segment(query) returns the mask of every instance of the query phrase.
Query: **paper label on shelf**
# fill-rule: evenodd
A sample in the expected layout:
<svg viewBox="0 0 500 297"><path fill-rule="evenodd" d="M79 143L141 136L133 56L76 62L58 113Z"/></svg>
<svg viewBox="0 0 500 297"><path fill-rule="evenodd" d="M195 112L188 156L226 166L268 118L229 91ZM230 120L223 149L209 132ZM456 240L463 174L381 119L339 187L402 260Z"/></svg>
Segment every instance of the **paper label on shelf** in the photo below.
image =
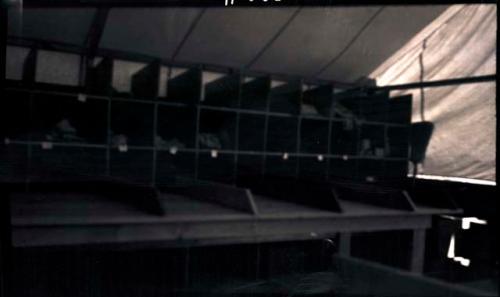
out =
<svg viewBox="0 0 500 297"><path fill-rule="evenodd" d="M53 143L51 142L42 142L41 145L42 149L46 149L46 150L54 148L53 147Z"/></svg>
<svg viewBox="0 0 500 297"><path fill-rule="evenodd" d="M378 157L384 157L384 149L382 148L376 148L375 151L375 155Z"/></svg>
<svg viewBox="0 0 500 297"><path fill-rule="evenodd" d="M246 83L250 82L256 79L256 77L244 77L243 82Z"/></svg>
<svg viewBox="0 0 500 297"><path fill-rule="evenodd" d="M286 84L286 82L284 81L276 80L272 80L271 83L271 88L273 88L281 86Z"/></svg>
<svg viewBox="0 0 500 297"><path fill-rule="evenodd" d="M81 102L86 102L87 96L84 94L80 94L82 93L78 94L78 101Z"/></svg>
<svg viewBox="0 0 500 297"><path fill-rule="evenodd" d="M211 153L211 157L213 158L217 158L218 154L217 150L212 150Z"/></svg>
<svg viewBox="0 0 500 297"><path fill-rule="evenodd" d="M119 152L127 152L128 150L128 146L126 145L120 144L122 145L118 145L118 148Z"/></svg>
<svg viewBox="0 0 500 297"><path fill-rule="evenodd" d="M349 119L343 123L345 123L344 129L348 131L353 130L354 126L354 119Z"/></svg>
<svg viewBox="0 0 500 297"><path fill-rule="evenodd" d="M318 155L317 158L319 162L322 162L324 160L324 156L322 155Z"/></svg>
<svg viewBox="0 0 500 297"><path fill-rule="evenodd" d="M363 139L362 142L362 148L365 149L369 149L371 145L370 139Z"/></svg>

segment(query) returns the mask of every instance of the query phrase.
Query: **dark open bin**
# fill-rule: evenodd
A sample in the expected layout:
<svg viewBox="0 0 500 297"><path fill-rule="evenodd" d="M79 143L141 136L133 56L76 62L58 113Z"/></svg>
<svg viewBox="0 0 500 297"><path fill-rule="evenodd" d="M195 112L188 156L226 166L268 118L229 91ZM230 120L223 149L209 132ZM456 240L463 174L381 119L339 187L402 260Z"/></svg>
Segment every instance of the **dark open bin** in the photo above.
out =
<svg viewBox="0 0 500 297"><path fill-rule="evenodd" d="M231 150L235 148L236 138L236 112L201 109L200 123L198 139L200 148L217 149Z"/></svg>
<svg viewBox="0 0 500 297"><path fill-rule="evenodd" d="M32 117L32 139L40 141L69 142L103 144L107 144L107 128L108 104L107 100L95 99L91 97L87 97L85 101L80 101L77 96L70 96L37 94L34 98L31 111Z"/></svg>
<svg viewBox="0 0 500 297"><path fill-rule="evenodd" d="M116 137L120 135L126 136L127 140L127 145L153 146L154 107L152 104L148 103L116 101L111 102L111 119L112 145L116 147Z"/></svg>

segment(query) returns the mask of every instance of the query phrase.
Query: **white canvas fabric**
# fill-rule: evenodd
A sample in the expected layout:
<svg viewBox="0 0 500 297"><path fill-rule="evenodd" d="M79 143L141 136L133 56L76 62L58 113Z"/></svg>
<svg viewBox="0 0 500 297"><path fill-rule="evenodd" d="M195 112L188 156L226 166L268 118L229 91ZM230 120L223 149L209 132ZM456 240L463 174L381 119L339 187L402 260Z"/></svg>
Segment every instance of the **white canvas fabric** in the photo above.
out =
<svg viewBox="0 0 500 297"><path fill-rule="evenodd" d="M495 180L496 121L495 116L496 82L481 83L399 91L393 91L391 95L413 94L413 122L422 121L421 103L423 98L423 112L424 120L434 122L435 129L428 148L425 162L419 170L420 174L488 180ZM497 11L495 5L456 5L449 8L438 18L424 29L394 55L374 71L370 76L377 80L377 85L389 85L496 74L496 42L497 28L496 17Z"/></svg>

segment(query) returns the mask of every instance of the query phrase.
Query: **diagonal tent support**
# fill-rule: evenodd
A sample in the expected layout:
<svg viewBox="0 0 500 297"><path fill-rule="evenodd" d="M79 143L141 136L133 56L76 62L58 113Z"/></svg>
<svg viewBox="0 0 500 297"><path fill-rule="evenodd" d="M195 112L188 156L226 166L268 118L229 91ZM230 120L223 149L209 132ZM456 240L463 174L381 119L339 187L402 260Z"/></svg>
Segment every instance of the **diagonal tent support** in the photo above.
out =
<svg viewBox="0 0 500 297"><path fill-rule="evenodd" d="M103 8L98 8L95 14L90 27L84 44L84 48L86 49L87 53L86 55L82 55L81 59L80 72L80 85L84 85L86 75L86 71L93 58L96 56L98 47L99 45L110 10L107 6Z"/></svg>

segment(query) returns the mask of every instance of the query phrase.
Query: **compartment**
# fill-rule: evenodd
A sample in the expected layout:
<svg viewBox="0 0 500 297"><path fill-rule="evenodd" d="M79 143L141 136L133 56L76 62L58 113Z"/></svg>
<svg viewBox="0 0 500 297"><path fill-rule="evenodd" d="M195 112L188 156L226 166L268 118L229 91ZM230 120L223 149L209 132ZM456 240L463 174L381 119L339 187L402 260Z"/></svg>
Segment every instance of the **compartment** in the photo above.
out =
<svg viewBox="0 0 500 297"><path fill-rule="evenodd" d="M377 181L384 176L384 160L363 159L359 159L358 162L357 172L358 177L365 181L374 182L372 181Z"/></svg>
<svg viewBox="0 0 500 297"><path fill-rule="evenodd" d="M271 89L269 95L269 111L274 112L286 113L295 115L299 114L300 110L301 97L302 93L302 86L300 81L286 82L272 81L271 85Z"/></svg>
<svg viewBox="0 0 500 297"><path fill-rule="evenodd" d="M87 93L92 94L107 95L111 94L112 89L113 71L113 59L106 57L97 57L92 60L90 64L87 68L85 79L85 89Z"/></svg>
<svg viewBox="0 0 500 297"><path fill-rule="evenodd" d="M187 148L195 148L196 126L196 110L192 107L187 107L165 106L160 105L158 108L158 119L157 136L155 140L156 147L162 149L170 149L172 146L178 149Z"/></svg>
<svg viewBox="0 0 500 297"><path fill-rule="evenodd" d="M80 66L81 56L79 55L67 53L42 50L38 50L37 52L35 81L38 83L54 85L70 86L74 87L80 85Z"/></svg>
<svg viewBox="0 0 500 297"><path fill-rule="evenodd" d="M252 185L254 181L260 179L261 175L262 177L264 162L264 155L243 155L239 154L237 162L237 185L245 187L246 186Z"/></svg>
<svg viewBox="0 0 500 297"><path fill-rule="evenodd" d="M370 121L387 122L387 120L389 109L389 91L380 91L361 98L361 115L363 119Z"/></svg>
<svg viewBox="0 0 500 297"><path fill-rule="evenodd" d="M132 75L131 80L131 85L130 89L132 94L135 98L156 99L159 95L160 73L161 66L159 61L155 61L142 68Z"/></svg>
<svg viewBox="0 0 500 297"><path fill-rule="evenodd" d="M86 76L86 92L88 93L95 94L108 95L112 92L113 69L113 60L107 57L103 58L102 57L94 58L91 64L87 69Z"/></svg>
<svg viewBox="0 0 500 297"><path fill-rule="evenodd" d="M112 82L113 96L117 97L121 97L130 98L134 96L132 89L133 85L132 84L134 75L139 74L138 78L140 79L141 76L147 76L147 73L143 73L143 75L140 75L141 70L147 70L144 72L147 72L148 65L144 63L120 60L113 60L112 77ZM139 81L137 78L135 87L137 91L141 92L140 87ZM153 69L149 69L152 73L154 69ZM137 99L142 99L138 97ZM157 88L155 91L157 92Z"/></svg>
<svg viewBox="0 0 500 297"><path fill-rule="evenodd" d="M83 102L78 100L77 96L67 96L38 94L34 97L32 111L32 139L38 141L68 142L106 144L107 142L107 117L108 101L89 98Z"/></svg>
<svg viewBox="0 0 500 297"><path fill-rule="evenodd" d="M167 85L167 96L166 101L171 102L190 104L198 103L201 97L202 79L202 70L194 68L192 69L187 69L171 68Z"/></svg>
<svg viewBox="0 0 500 297"><path fill-rule="evenodd" d="M264 151L265 120L265 116L261 115L245 114L240 114L239 123L239 135L238 139L239 143L238 148L239 151Z"/></svg>
<svg viewBox="0 0 500 297"><path fill-rule="evenodd" d="M297 167L297 163L298 161L296 157L289 156L285 158L282 156L267 156L265 163L265 176L274 177L296 177Z"/></svg>
<svg viewBox="0 0 500 297"><path fill-rule="evenodd" d="M318 159L318 157L299 157L299 177L302 179L313 180L317 181L321 180L325 180L327 177L327 161L325 157Z"/></svg>
<svg viewBox="0 0 500 297"><path fill-rule="evenodd" d="M367 156L381 158L385 157L387 154L386 150L385 135L385 126L381 125L371 124L365 124L361 126L361 130L359 142L359 156Z"/></svg>
<svg viewBox="0 0 500 297"><path fill-rule="evenodd" d="M31 78L30 82L33 82L34 76L34 55L29 56L33 51L30 49L25 47L11 46L6 46L6 71L5 76L7 80L15 81L21 83L24 79L28 79L29 75L25 75L25 71L27 74L31 73Z"/></svg>
<svg viewBox="0 0 500 297"><path fill-rule="evenodd" d="M173 154L167 151L157 151L156 168L156 177L155 184L160 187L163 186L174 186L189 185L194 183L195 175L195 154L191 152L177 152Z"/></svg>
<svg viewBox="0 0 500 297"><path fill-rule="evenodd" d="M211 153L202 153L199 155L198 168L198 179L201 180L212 181L226 183L234 183L235 173L234 154L224 154L218 153L216 157L212 157Z"/></svg>
<svg viewBox="0 0 500 297"><path fill-rule="evenodd" d="M141 146L153 146L154 105L147 103L137 103L117 101L113 101L111 104L111 132L110 130L111 143L114 147L123 144Z"/></svg>
<svg viewBox="0 0 500 297"><path fill-rule="evenodd" d="M408 158L409 154L409 147L410 127L404 127L388 126L387 129L388 142L389 152L389 157L402 158Z"/></svg>
<svg viewBox="0 0 500 297"><path fill-rule="evenodd" d="M308 119L304 118L301 121L301 126L300 139L301 137L300 151L306 153L314 153L323 154L327 153L328 147L328 138L329 120L312 119Z"/></svg>
<svg viewBox="0 0 500 297"><path fill-rule="evenodd" d="M268 97L270 90L271 85L271 81L269 77L258 77L250 80L246 82L242 85L240 104L240 109L256 110L265 111L268 107Z"/></svg>
<svg viewBox="0 0 500 297"><path fill-rule="evenodd" d="M267 145L266 151L277 152L283 152L292 153L297 152L297 132L298 119L294 117L285 117L269 116L268 122Z"/></svg>
<svg viewBox="0 0 500 297"><path fill-rule="evenodd" d="M330 147L332 155L354 155L357 153L358 139L358 132L359 126L352 120L348 120L340 121L332 121L331 138L331 143Z"/></svg>
<svg viewBox="0 0 500 297"><path fill-rule="evenodd" d="M236 113L234 112L218 111L202 109L200 117L200 123L198 139L200 148L216 149L231 150L235 148L236 130Z"/></svg>
<svg viewBox="0 0 500 297"><path fill-rule="evenodd" d="M356 118L360 118L361 114L362 99L363 93L359 91L345 91L340 93L334 94L333 98L332 107L332 115L337 118L350 119Z"/></svg>
<svg viewBox="0 0 500 297"><path fill-rule="evenodd" d="M408 161L402 160L403 161L397 160L386 160L385 165L385 167L384 176L389 179L406 179L408 174Z"/></svg>
<svg viewBox="0 0 500 297"><path fill-rule="evenodd" d="M33 146L31 155L29 175L39 175L43 177L48 177L52 174L69 176L72 175L93 177L98 176L102 176L106 174L106 149L102 148L65 147L56 145L49 149L45 149L41 146Z"/></svg>
<svg viewBox="0 0 500 297"><path fill-rule="evenodd" d="M0 160L2 160L2 164L0 167L0 180L4 181L24 179L26 177L28 168L28 147L23 145L12 145L14 144L7 145L2 142L0 145Z"/></svg>
<svg viewBox="0 0 500 297"><path fill-rule="evenodd" d="M134 182L144 184L152 184L153 175L152 177L153 170L153 152L150 150L136 150L130 149L125 152L121 152L115 149L112 149L110 155L110 175L117 178L121 178L131 182Z"/></svg>
<svg viewBox="0 0 500 297"><path fill-rule="evenodd" d="M30 101L31 96L29 92L15 91L4 91L4 95L0 102L0 119L2 124L0 126L0 141L3 143L6 137L12 140L28 140L29 136L31 123L30 118Z"/></svg>
<svg viewBox="0 0 500 297"><path fill-rule="evenodd" d="M213 106L228 107L239 107L239 99L241 84L241 76L238 74L229 74L231 75L226 75L205 84L204 85L204 94L202 97L202 104L207 105Z"/></svg>
<svg viewBox="0 0 500 297"><path fill-rule="evenodd" d="M333 87L330 85L326 85L324 86L317 86L303 92L301 110L301 114L320 115L327 117L330 117L332 103Z"/></svg>
<svg viewBox="0 0 500 297"><path fill-rule="evenodd" d="M355 179L357 176L357 160L355 159L333 158L329 159L329 179Z"/></svg>
<svg viewBox="0 0 500 297"><path fill-rule="evenodd" d="M412 109L412 95L407 95L403 96L390 98L388 106L389 111L387 121L393 123L407 124L411 123Z"/></svg>

